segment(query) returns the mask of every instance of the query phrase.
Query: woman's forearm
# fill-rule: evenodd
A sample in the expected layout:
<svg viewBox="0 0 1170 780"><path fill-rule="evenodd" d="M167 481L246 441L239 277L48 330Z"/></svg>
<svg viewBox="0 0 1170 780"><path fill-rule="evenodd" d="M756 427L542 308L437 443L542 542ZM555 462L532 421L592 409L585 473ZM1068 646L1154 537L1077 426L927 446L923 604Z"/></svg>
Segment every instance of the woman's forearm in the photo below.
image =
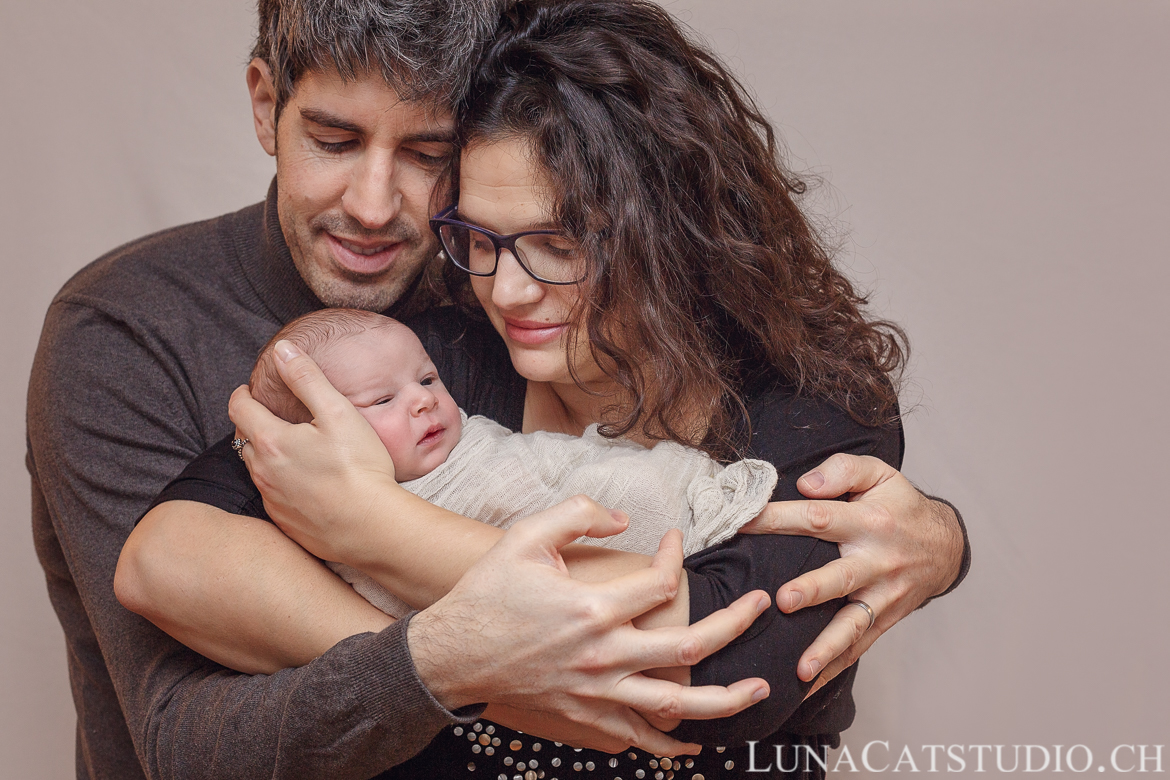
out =
<svg viewBox="0 0 1170 780"><path fill-rule="evenodd" d="M341 561L362 571L409 604L422 610L447 593L471 566L499 540L504 530L461 516L430 503L401 488L388 488L376 511L363 521L364 536L358 544L351 545L349 560ZM587 581L609 580L650 566L651 557L611 549L575 544L563 549L566 564L575 578ZM673 600L636 620L635 624L643 628L687 624L689 620L688 594L684 580L679 593Z"/></svg>
<svg viewBox="0 0 1170 780"><path fill-rule="evenodd" d="M503 534L502 530L467 518L434 505L395 485L383 488L374 506L353 530L352 539L341 552L345 560L339 561L363 572L412 606L423 609L447 593L470 567L492 547Z"/></svg>
<svg viewBox="0 0 1170 780"><path fill-rule="evenodd" d="M265 673L306 664L349 635L384 629L393 619L379 611L272 524L191 501L170 501L156 507L140 522L123 549L115 579L115 592L124 606L150 620L180 642L223 665L246 673ZM447 512L401 490L390 511L369 527L379 530L363 548L362 570L409 602L424 608L445 594L475 560L494 544L504 531ZM574 544L566 553L567 563L576 578L595 581L610 579L648 565L647 557ZM674 600L635 621L641 627L687 624L688 612L685 582ZM399 543L391 531L399 522L407 532Z"/></svg>

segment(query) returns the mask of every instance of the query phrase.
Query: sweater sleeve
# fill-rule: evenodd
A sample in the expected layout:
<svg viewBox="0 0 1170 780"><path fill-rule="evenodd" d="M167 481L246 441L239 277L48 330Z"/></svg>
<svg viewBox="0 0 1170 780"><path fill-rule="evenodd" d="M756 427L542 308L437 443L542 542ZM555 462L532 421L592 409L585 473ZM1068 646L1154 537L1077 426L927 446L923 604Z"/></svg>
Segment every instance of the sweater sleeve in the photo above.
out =
<svg viewBox="0 0 1170 780"><path fill-rule="evenodd" d="M380 633L350 637L307 666L255 677L230 671L187 649L117 602L112 584L119 553L128 534L155 494L205 446L191 406L194 402L181 366L149 333L113 312L59 299L49 311L30 382L28 416L29 456L37 547L46 571L52 600L65 628L79 718L79 752L87 739L131 742L142 766L103 766L108 776L164 778L367 778L417 753L444 726L457 720L430 695L416 673L406 644L406 619ZM111 688L122 711L108 708Z"/></svg>
<svg viewBox="0 0 1170 780"><path fill-rule="evenodd" d="M841 675L805 703L810 684L798 680L795 669L800 656L826 626L845 600L836 600L787 615L772 607L730 645L692 668L692 685L721 684L756 675L769 681L771 696L733 717L712 721L685 721L672 735L706 744L738 744L746 740L764 740L778 730L802 735L835 734L849 726L855 713L851 693L854 668ZM878 457L897 468L902 464L903 438L900 424L871 429L854 422L845 412L826 402L798 397L782 387L756 397L748 404L753 428L747 455L773 463L779 476L772 500L803 499L796 488L796 479L831 455L837 452ZM836 545L808 537L769 535L745 535L687 557L691 620L697 621L754 589L762 589L773 595L783 583L840 557Z"/></svg>

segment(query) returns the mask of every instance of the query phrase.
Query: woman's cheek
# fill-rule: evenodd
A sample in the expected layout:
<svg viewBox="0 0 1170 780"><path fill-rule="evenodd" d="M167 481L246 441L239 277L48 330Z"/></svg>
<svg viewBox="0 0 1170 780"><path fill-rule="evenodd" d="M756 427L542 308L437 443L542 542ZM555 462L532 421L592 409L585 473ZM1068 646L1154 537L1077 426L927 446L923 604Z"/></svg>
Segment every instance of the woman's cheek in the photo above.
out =
<svg viewBox="0 0 1170 780"><path fill-rule="evenodd" d="M493 323L496 323L495 311L495 307L492 301L492 295L494 284L494 277L471 277L471 282L472 290L484 311L492 318Z"/></svg>

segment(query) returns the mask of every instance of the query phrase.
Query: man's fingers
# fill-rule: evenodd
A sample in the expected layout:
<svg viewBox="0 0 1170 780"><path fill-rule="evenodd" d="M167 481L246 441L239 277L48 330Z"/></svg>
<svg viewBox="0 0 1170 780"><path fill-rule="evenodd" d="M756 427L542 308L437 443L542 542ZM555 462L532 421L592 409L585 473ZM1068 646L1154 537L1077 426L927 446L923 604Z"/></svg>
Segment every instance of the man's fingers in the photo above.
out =
<svg viewBox="0 0 1170 780"><path fill-rule="evenodd" d="M822 540L838 543L855 538L863 530L859 522L856 505L843 502L814 500L770 502L760 514L740 529L738 533L814 536Z"/></svg>
<svg viewBox="0 0 1170 780"><path fill-rule="evenodd" d="M663 539L650 567L638 570L597 585L597 592L613 607L612 621L623 624L677 596L681 575L682 565L681 535L673 529Z"/></svg>
<svg viewBox="0 0 1170 780"><path fill-rule="evenodd" d="M716 685L691 687L638 674L623 679L617 690L619 698L635 710L666 720L704 720L731 716L764 699L770 692L765 680L754 678L742 680L725 687Z"/></svg>
<svg viewBox="0 0 1170 780"><path fill-rule="evenodd" d="M574 747L587 747L610 753L619 753L632 746L659 756L696 755L702 749L698 744L682 742L669 736L646 721L640 714L625 706L619 704L609 708L600 716L587 717L583 712L577 717L570 713L569 720L582 726L588 732L586 740L578 740Z"/></svg>
<svg viewBox="0 0 1170 780"><path fill-rule="evenodd" d="M797 667L797 674L800 679L807 682L813 680L823 670L827 670L836 659L845 656L845 661L839 666L834 675L854 661L864 649L859 645L865 636L872 634L874 640L882 631L875 623L871 631L871 619L869 611L854 603L849 603L840 609L826 627L802 655ZM866 594L863 599L873 609L875 617L881 615L885 604L874 594ZM872 643L872 638L864 647Z"/></svg>
<svg viewBox="0 0 1170 780"><path fill-rule="evenodd" d="M672 571L680 570L683 559L683 536L680 529L671 529L662 538L652 561L652 568L657 568Z"/></svg>
<svg viewBox="0 0 1170 780"><path fill-rule="evenodd" d="M514 548L530 555L543 556L553 554L561 548L584 536L603 537L618 533L628 528L629 518L625 513L610 511L586 496L578 495L515 523L501 540L502 549Z"/></svg>
<svg viewBox="0 0 1170 780"><path fill-rule="evenodd" d="M348 400L334 388L313 359L302 352L287 340L280 340L274 346L275 360L273 361L281 377L297 398L301 400L315 419L349 411L352 407Z"/></svg>
<svg viewBox="0 0 1170 780"><path fill-rule="evenodd" d="M628 744L658 756L698 755L702 748L699 744L681 742L660 731L635 714L640 724L635 724L633 737Z"/></svg>
<svg viewBox="0 0 1170 780"><path fill-rule="evenodd" d="M846 494L863 492L872 488L899 473L880 459L869 456L858 456L838 453L832 456L815 469L801 476L796 483L801 493L810 498L822 499L835 498Z"/></svg>
<svg viewBox="0 0 1170 780"><path fill-rule="evenodd" d="M598 590L612 606L614 622L627 622L677 596L681 576L683 556L681 531L673 529L665 534L649 568L638 570L598 585ZM628 522L628 517L623 513L615 513Z"/></svg>
<svg viewBox="0 0 1170 780"><path fill-rule="evenodd" d="M522 726L526 733L565 743L578 748L588 748L608 753L620 753L633 746L660 756L690 754L696 754L701 747L692 743L681 742L667 735L651 724L640 714L625 706L614 704L599 712L570 712L549 717L548 713L526 710L493 703L487 713L492 719L515 728ZM501 714L507 717L497 719Z"/></svg>
<svg viewBox="0 0 1170 780"><path fill-rule="evenodd" d="M673 666L692 666L725 646L745 631L770 605L768 594L763 591L754 591L741 597L727 607L717 611L690 626L663 627L639 632L638 654L630 659L632 668L642 669Z"/></svg>
<svg viewBox="0 0 1170 780"><path fill-rule="evenodd" d="M848 596L861 588L869 587L877 581L880 574L865 557L859 554L835 560L818 569L804 574L782 586L777 593L776 602L779 609L787 613L835 599Z"/></svg>
<svg viewBox="0 0 1170 780"><path fill-rule="evenodd" d="M835 658L820 675L805 698L813 695L821 688L854 663L867 651L884 631L879 626L875 625L847 650Z"/></svg>

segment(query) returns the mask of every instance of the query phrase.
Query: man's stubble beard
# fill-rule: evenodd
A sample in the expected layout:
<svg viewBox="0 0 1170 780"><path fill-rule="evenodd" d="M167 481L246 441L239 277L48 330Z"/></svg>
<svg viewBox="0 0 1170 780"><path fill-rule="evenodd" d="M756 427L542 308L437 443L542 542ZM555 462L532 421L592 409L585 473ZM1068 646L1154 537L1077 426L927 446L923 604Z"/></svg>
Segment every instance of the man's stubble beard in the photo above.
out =
<svg viewBox="0 0 1170 780"><path fill-rule="evenodd" d="M325 306L361 309L377 312L385 311L399 301L438 252L438 248L398 217L381 230L371 232L350 219L327 213L316 217L307 225L287 214L283 203L278 202L281 228L297 271L305 283ZM311 255L315 238L325 232L389 242L402 242L406 245L392 266L383 274L373 277L350 274L330 260L324 266L314 261Z"/></svg>

